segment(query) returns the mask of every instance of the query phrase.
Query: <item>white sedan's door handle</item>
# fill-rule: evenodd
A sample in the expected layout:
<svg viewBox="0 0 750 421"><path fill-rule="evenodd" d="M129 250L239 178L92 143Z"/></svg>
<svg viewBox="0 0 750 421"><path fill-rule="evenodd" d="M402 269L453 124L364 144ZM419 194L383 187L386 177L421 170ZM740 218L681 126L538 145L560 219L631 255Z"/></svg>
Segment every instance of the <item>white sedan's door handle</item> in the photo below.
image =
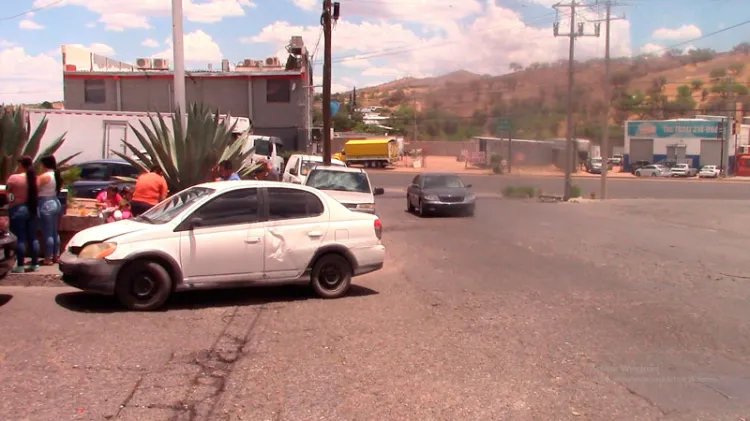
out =
<svg viewBox="0 0 750 421"><path fill-rule="evenodd" d="M320 231L310 231L312 232L308 232L308 236L312 238L317 238L323 236L323 233Z"/></svg>
<svg viewBox="0 0 750 421"><path fill-rule="evenodd" d="M260 238L258 237L250 237L246 239L245 242L249 244L256 244L260 242Z"/></svg>

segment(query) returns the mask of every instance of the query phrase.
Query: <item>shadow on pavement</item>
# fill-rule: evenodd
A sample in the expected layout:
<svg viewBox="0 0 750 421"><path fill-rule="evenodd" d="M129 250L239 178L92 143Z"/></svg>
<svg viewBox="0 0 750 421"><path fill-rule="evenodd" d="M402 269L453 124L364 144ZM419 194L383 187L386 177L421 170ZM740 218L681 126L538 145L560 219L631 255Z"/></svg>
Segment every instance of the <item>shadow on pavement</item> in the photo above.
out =
<svg viewBox="0 0 750 421"><path fill-rule="evenodd" d="M267 286L214 290L178 292L172 295L161 311L188 309L196 309L245 305L257 305L275 302L284 302L301 301L311 299L318 299L308 286L286 285L288 286ZM88 313L113 313L129 311L121 306L114 297L84 292L68 292L59 294L55 298L55 302L60 306L72 311ZM368 288L357 285L352 285L347 296L340 298L362 297L379 294L378 292Z"/></svg>
<svg viewBox="0 0 750 421"><path fill-rule="evenodd" d="M0 294L0 307L1 307L11 301L13 297L12 295L2 294Z"/></svg>

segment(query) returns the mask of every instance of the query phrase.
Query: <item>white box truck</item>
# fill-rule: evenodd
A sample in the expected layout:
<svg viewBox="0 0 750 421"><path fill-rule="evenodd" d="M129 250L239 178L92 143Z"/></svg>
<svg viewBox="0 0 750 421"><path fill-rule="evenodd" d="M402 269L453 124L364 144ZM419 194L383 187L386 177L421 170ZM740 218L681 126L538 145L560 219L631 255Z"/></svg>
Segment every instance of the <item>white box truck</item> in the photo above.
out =
<svg viewBox="0 0 750 421"><path fill-rule="evenodd" d="M124 144L124 140L136 147L140 148L140 143L130 125L134 126L140 130L141 126L140 121L144 121L150 128L147 112L126 112L71 110L28 109L32 133L45 115L48 121L47 128L40 149L42 151L61 135L66 133L65 141L56 154L59 159L81 152L72 162L77 163L100 159L119 159L112 150L132 155ZM232 123L237 122L234 132L238 135L250 128L250 119L243 117L232 117ZM173 114L162 114L166 118L172 119ZM156 113L150 114L156 119ZM168 127L172 124L170 120Z"/></svg>

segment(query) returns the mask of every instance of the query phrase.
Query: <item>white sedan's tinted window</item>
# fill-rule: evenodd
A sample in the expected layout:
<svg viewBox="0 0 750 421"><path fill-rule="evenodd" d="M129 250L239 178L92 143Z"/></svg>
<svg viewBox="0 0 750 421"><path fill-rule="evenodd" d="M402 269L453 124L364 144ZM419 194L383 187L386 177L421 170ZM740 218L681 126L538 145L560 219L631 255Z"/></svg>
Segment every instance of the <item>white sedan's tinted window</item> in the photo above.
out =
<svg viewBox="0 0 750 421"><path fill-rule="evenodd" d="M306 191L286 188L268 188L269 208L269 220L278 220L304 218L317 216L322 214L324 210L323 204L317 196Z"/></svg>

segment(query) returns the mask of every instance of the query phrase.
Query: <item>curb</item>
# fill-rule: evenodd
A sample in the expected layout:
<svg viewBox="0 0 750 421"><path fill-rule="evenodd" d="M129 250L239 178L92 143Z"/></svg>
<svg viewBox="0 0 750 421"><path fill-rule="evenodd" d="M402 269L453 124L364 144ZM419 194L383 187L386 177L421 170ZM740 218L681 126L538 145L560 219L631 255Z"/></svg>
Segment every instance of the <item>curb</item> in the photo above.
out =
<svg viewBox="0 0 750 421"><path fill-rule="evenodd" d="M19 274L9 273L6 278L0 281L0 287L14 286L15 287L21 286L22 287L37 287L41 286L48 287L67 287L61 279L60 274L38 273L29 273Z"/></svg>

